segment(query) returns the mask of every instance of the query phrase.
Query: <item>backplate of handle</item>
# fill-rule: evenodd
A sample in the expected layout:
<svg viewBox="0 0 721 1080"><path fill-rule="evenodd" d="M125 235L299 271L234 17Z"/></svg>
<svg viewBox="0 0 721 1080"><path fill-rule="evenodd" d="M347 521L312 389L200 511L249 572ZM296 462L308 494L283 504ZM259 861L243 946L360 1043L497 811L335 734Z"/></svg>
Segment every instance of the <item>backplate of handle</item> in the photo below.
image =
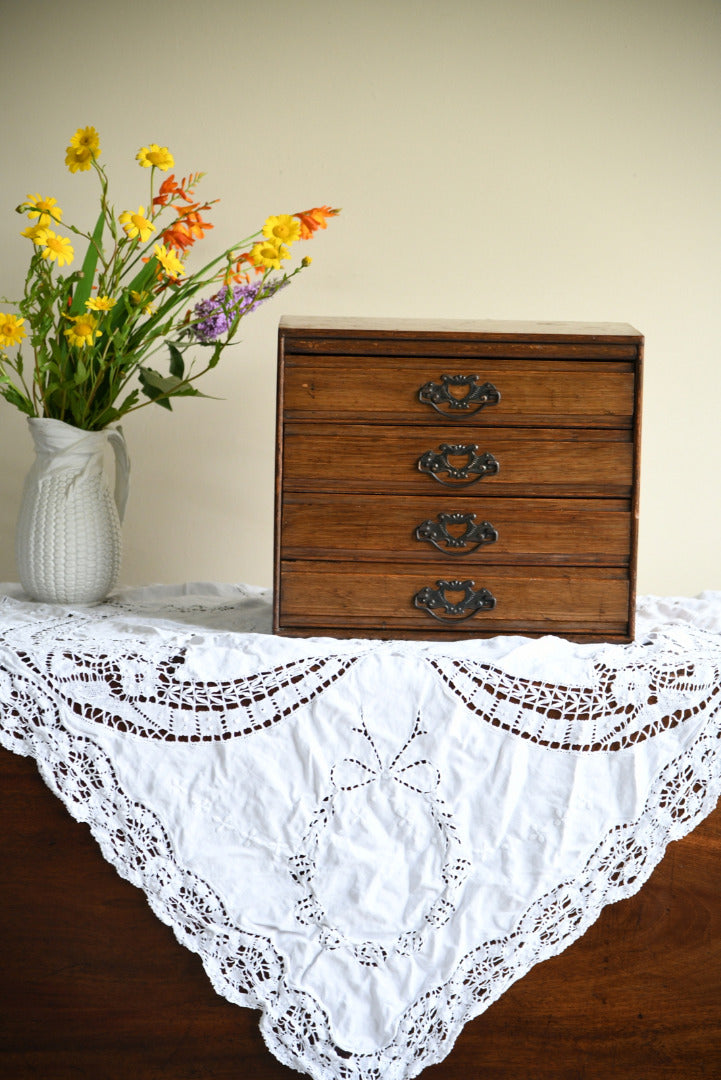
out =
<svg viewBox="0 0 721 1080"><path fill-rule="evenodd" d="M430 405L439 414L452 420L465 419L475 415L485 407L498 404L501 399L500 391L489 381L480 384L478 375L447 375L443 374L438 382L429 381L419 388L418 399L421 403Z"/></svg>
<svg viewBox="0 0 721 1080"><path fill-rule="evenodd" d="M437 451L427 451L417 460L417 466L420 471L426 473L445 486L457 487L476 483L485 476L498 474L500 467L499 462L490 452L479 453L477 444L441 444ZM451 459L461 459L456 465Z"/></svg>
<svg viewBox="0 0 721 1080"><path fill-rule="evenodd" d="M442 623L452 624L469 619L483 612L494 610L497 600L487 588L475 589L475 581L469 580L438 580L435 587L427 586L418 591L413 598L413 605ZM448 595L461 594L460 598L454 601Z"/></svg>
<svg viewBox="0 0 721 1080"><path fill-rule="evenodd" d="M416 539L429 542L444 554L465 555L473 553L481 546L495 543L498 539L498 532L490 522L486 521L476 523L476 513L448 512L440 512L435 519L427 519L417 526L415 533Z"/></svg>

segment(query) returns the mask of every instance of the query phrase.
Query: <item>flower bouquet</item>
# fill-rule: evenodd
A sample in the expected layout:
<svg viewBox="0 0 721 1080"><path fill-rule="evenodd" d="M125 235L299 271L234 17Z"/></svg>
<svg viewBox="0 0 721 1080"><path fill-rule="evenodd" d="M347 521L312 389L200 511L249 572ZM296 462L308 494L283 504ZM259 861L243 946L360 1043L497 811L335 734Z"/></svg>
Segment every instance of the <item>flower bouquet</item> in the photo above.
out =
<svg viewBox="0 0 721 1080"><path fill-rule="evenodd" d="M109 201L109 185L95 128L78 128L66 150L66 165L72 174L93 170L100 183L100 212L90 233L65 223L56 199L31 193L16 209L29 220L22 234L33 246L22 297L0 314L0 395L27 416L37 455L25 485L16 534L16 553L20 579L28 595L51 602L92 602L104 597L117 579L120 556L120 527L127 495L128 459L119 419L151 403L171 410L174 397L203 396L196 383L217 364L225 348L233 342L242 319L285 286L312 261L307 256L291 269L291 249L296 241L309 239L340 211L327 206L269 217L257 232L235 243L190 273L184 263L195 243L214 227L206 218L217 200L204 201L195 194L204 174L198 172L176 180L173 154L155 143L137 151L138 166L149 171L147 202L118 213ZM103 453L108 442L116 454L115 500L111 497L103 473ZM81 268L74 267L76 237L84 244ZM25 365L23 344L31 346L32 363ZM158 173L169 174L158 184Z"/></svg>
<svg viewBox="0 0 721 1080"><path fill-rule="evenodd" d="M84 430L97 431L151 402L170 409L173 397L202 396L195 383L217 364L224 349L235 337L241 320L282 288L312 261L306 256L293 270L285 269L294 241L308 239L339 211L326 206L268 217L261 229L217 255L198 270L186 274L184 259L193 245L213 227L205 218L217 200L201 201L195 195L203 173L192 174L178 181L171 172L156 189L156 175L174 168L174 157L166 148L151 143L136 154L140 166L150 170L147 205L117 213L109 202L107 173L98 160L101 154L98 135L93 127L78 129L66 151L66 164L72 173L94 170L100 182L100 214L91 233L63 223L62 211L54 198L31 193L16 210L30 220L23 234L34 245L22 298L13 304L15 312L0 312L0 395L30 417L54 418ZM75 264L73 240L61 233L63 228L87 243L81 269L66 273L55 272ZM34 357L31 369L25 368L21 345L27 336ZM161 374L153 357L165 346L168 370ZM201 345L202 362L186 363L187 349ZM4 350L17 347L13 357ZM209 288L212 295L198 299Z"/></svg>

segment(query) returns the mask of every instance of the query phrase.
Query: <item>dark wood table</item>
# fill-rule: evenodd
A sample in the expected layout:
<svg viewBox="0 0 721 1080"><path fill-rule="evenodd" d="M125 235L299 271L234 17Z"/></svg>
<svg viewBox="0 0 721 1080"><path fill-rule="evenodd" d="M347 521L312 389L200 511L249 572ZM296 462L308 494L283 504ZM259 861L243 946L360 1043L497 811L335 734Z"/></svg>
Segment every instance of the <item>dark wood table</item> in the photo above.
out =
<svg viewBox="0 0 721 1080"><path fill-rule="evenodd" d="M0 1079L11 1080L285 1080L299 1075L278 1063L267 1051L258 1030L258 1013L232 1005L214 993L198 958L177 943L171 931L154 916L141 892L121 879L101 855L86 826L76 823L40 780L34 761L0 750L0 924L3 928L0 967ZM482 1016L467 1025L448 1059L422 1073L423 1080L687 1080L721 1079L721 806L687 838L671 845L664 860L636 897L607 907L595 925L562 955L535 967Z"/></svg>

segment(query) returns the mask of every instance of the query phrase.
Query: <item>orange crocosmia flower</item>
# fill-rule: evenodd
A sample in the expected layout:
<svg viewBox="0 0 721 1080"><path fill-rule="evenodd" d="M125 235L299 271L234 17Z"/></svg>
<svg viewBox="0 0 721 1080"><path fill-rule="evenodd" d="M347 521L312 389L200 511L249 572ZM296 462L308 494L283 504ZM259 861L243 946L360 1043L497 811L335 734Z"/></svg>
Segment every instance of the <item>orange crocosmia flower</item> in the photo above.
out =
<svg viewBox="0 0 721 1080"><path fill-rule="evenodd" d="M153 199L153 206L165 206L171 198L175 195L178 190L178 186L175 180L174 174L170 174L161 184L158 193Z"/></svg>
<svg viewBox="0 0 721 1080"><path fill-rule="evenodd" d="M165 206L172 193L172 188L165 186L174 181L174 177L172 175L165 179L161 185L158 194L153 199L153 206L160 207Z"/></svg>
<svg viewBox="0 0 721 1080"><path fill-rule="evenodd" d="M205 231L214 227L212 223L207 222L201 219L199 211L208 208L205 205L204 207L194 208L184 211L179 208L176 209L181 218L182 223L186 226L190 234L196 239L203 238Z"/></svg>
<svg viewBox="0 0 721 1080"><path fill-rule="evenodd" d="M176 206L176 211L179 216L179 220L167 228L163 234L164 241L167 245L172 246L179 250L184 251L193 245L196 239L202 239L206 231L214 227L211 223L204 221L196 209L185 210Z"/></svg>
<svg viewBox="0 0 721 1080"><path fill-rule="evenodd" d="M201 181L206 174L202 172L197 172L189 175L187 178L183 178L180 186L181 190L186 191L191 195L193 195L193 190L196 184ZM191 201L189 198L185 201Z"/></svg>
<svg viewBox="0 0 721 1080"><path fill-rule="evenodd" d="M332 208L328 206L322 206L294 214L301 224L301 239L309 239L318 228L327 228L326 221L327 217L339 215L340 210Z"/></svg>
<svg viewBox="0 0 721 1080"><path fill-rule="evenodd" d="M181 252L185 251L193 245L195 237L191 236L188 230L182 221L178 221L169 226L162 234L162 241L166 246L171 247Z"/></svg>
<svg viewBox="0 0 721 1080"><path fill-rule="evenodd" d="M181 198L188 203L193 203L193 190L191 186L198 182L204 174L199 172L183 178L178 185L174 174L169 175L161 184L158 194L153 200L153 205L162 206Z"/></svg>
<svg viewBox="0 0 721 1080"><path fill-rule="evenodd" d="M227 286L232 283L239 284L248 284L252 280L249 271L243 271L240 264L236 264L234 271L231 267L226 268L222 275L223 284Z"/></svg>

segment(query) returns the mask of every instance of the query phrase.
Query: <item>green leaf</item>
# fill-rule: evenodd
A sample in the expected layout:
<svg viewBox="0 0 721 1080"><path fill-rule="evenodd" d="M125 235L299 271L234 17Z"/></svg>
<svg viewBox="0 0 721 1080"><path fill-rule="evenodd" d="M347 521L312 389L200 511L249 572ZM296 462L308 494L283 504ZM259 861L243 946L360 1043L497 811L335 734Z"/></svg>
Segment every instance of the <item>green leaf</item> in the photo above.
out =
<svg viewBox="0 0 721 1080"><path fill-rule="evenodd" d="M115 409L118 415L122 416L136 404L139 396L138 390L134 389Z"/></svg>
<svg viewBox="0 0 721 1080"><path fill-rule="evenodd" d="M178 381L175 377L165 378L157 371L147 368L140 368L138 374L139 379L143 393L158 404L172 412L172 408L169 397Z"/></svg>
<svg viewBox="0 0 721 1080"><path fill-rule="evenodd" d="M219 362L224 345L219 343L215 345L213 353L210 359L207 363L207 368L210 369L214 368Z"/></svg>
<svg viewBox="0 0 721 1080"><path fill-rule="evenodd" d="M90 241L88 247L82 267L80 279L75 290L70 310L70 315L77 315L85 312L85 303L90 298L100 249L102 244L102 238L104 227L104 213L101 211Z"/></svg>
<svg viewBox="0 0 721 1080"><path fill-rule="evenodd" d="M153 369L140 367L138 374L139 380L141 384L142 392L158 404L170 409L170 397L186 396L201 397L206 397L188 382L174 375L164 376Z"/></svg>
<svg viewBox="0 0 721 1080"><path fill-rule="evenodd" d="M35 414L31 403L27 397L18 390L6 374L0 373L0 395L6 399L8 403L16 407L22 412L31 416Z"/></svg>
<svg viewBox="0 0 721 1080"><path fill-rule="evenodd" d="M170 371L172 375L180 379L184 378L185 370L185 366L182 354L176 345L167 342L170 355Z"/></svg>
<svg viewBox="0 0 721 1080"><path fill-rule="evenodd" d="M150 285L154 280L157 272L158 260L153 255L127 286L122 287L128 299L132 291L141 295L149 290ZM118 303L111 311L108 325L109 333L113 333L127 318L128 312L124 304Z"/></svg>
<svg viewBox="0 0 721 1080"><path fill-rule="evenodd" d="M166 393L171 392L181 383L180 379L174 376L164 376L159 372L154 369L144 367L139 368L139 378L143 387L147 387L159 393Z"/></svg>

